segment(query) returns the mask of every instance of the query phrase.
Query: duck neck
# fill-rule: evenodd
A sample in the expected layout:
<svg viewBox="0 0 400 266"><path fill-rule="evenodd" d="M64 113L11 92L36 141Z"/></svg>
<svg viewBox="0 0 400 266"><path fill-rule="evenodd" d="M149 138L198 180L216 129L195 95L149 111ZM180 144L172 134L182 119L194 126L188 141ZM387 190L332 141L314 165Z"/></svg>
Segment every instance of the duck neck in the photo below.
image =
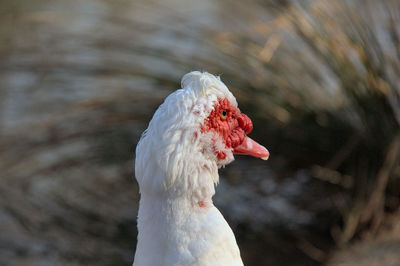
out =
<svg viewBox="0 0 400 266"><path fill-rule="evenodd" d="M178 247L184 247L190 245L189 239L196 239L199 233L193 225L198 225L199 221L204 220L201 216L204 216L213 207L212 198L214 191L214 184L211 182L211 188L208 186L200 187L187 193L178 193L179 191L172 188L165 191L154 193L147 193L142 191L139 207L138 222L138 240L135 258L135 265L140 265L141 260L146 260L147 264L150 259L151 264L145 265L172 265L165 262L169 254L181 254L178 256L183 256ZM156 250L158 254L149 259L148 250Z"/></svg>
<svg viewBox="0 0 400 266"><path fill-rule="evenodd" d="M174 212L180 213L183 211L190 213L199 208L208 208L213 205L212 198L215 193L214 180L216 179L211 171L202 171L201 173L196 175L196 177L190 176L180 179L183 180L197 180L193 182L182 182L176 181L174 185L168 189L155 191L141 191L141 196L139 208L139 218L143 212L145 215L149 213L157 214L157 217L162 217L162 221L168 223L170 218L175 218ZM180 180L177 177L176 180Z"/></svg>

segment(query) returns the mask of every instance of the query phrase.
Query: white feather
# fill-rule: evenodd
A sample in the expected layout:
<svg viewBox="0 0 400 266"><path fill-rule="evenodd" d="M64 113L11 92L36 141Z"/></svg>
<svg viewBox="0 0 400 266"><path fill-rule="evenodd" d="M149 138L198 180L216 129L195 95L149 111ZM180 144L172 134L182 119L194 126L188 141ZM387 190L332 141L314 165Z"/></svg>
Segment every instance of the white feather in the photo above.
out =
<svg viewBox="0 0 400 266"><path fill-rule="evenodd" d="M215 153L212 149L212 140L217 140L215 145L220 149L226 149L220 139L213 133L201 133L201 126L207 116L211 113L218 98L227 98L233 106L237 106L236 100L226 86L216 77L208 73L196 72L187 73L182 79L182 88L169 95L155 113L137 146L135 168L136 178L139 184L141 195L138 218L138 242L133 266L154 266L163 265L167 266L206 265L243 265L235 238L232 231L220 212L212 203L212 197L215 193L214 185L219 182L218 167L233 161L232 152L227 152L227 158L222 162L217 160ZM207 202L207 207L199 207L198 201Z"/></svg>

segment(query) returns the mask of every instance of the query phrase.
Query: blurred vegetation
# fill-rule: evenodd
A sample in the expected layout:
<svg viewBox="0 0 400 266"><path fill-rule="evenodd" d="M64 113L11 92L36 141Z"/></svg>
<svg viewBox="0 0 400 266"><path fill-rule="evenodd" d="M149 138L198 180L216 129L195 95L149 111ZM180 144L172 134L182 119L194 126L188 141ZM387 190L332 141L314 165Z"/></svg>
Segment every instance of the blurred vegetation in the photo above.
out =
<svg viewBox="0 0 400 266"><path fill-rule="evenodd" d="M273 150L277 150L298 167L308 167L314 177L344 188L340 198L335 199L342 216L341 226L335 225L332 229L332 237L341 245L361 234L377 232L386 211L392 212L399 209L400 141L400 78L400 53L399 32L400 6L398 1L383 1L378 4L372 1L312 1L307 3L293 2L290 7L276 8L276 18L267 22L258 21L252 25L251 30L240 33L222 33L217 35L215 46L241 66L240 72L223 72L227 76L236 77L247 90L241 94L241 105L244 101L249 109L268 125L263 134L274 139Z"/></svg>
<svg viewBox="0 0 400 266"><path fill-rule="evenodd" d="M399 228L400 180L400 2L395 0L285 1L271 0L243 2L224 0L216 2L174 1L52 1L38 0L28 4L23 1L2 1L0 33L0 172L0 265L129 265L133 258L136 234L135 220L138 197L136 182L132 181L133 173L134 146L156 108L169 93L179 87L180 76L196 68L220 75L237 97L241 108L254 120L254 137L266 145L272 153L269 165L241 158L222 172L222 181L216 199L235 231L246 265L319 265L334 257L338 247L391 235L397 242L400 234L387 232L387 228ZM269 204L278 208L278 213L272 222L256 212ZM244 218L242 210L230 209L229 204L233 199L254 215ZM295 223L303 213L313 213L311 221ZM391 252L388 260L397 261L399 252ZM398 251L398 245L391 245L388 250ZM360 249L370 253L373 245Z"/></svg>

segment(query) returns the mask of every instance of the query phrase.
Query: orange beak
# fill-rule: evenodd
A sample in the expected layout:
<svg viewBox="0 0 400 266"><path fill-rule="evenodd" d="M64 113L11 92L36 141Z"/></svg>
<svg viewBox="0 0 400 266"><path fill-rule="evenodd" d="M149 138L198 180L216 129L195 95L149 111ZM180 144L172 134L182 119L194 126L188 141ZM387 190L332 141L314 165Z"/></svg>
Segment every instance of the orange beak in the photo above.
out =
<svg viewBox="0 0 400 266"><path fill-rule="evenodd" d="M266 148L250 138L246 136L242 144L241 144L233 149L233 153L236 154L241 154L248 155L265 160L269 159L269 152Z"/></svg>

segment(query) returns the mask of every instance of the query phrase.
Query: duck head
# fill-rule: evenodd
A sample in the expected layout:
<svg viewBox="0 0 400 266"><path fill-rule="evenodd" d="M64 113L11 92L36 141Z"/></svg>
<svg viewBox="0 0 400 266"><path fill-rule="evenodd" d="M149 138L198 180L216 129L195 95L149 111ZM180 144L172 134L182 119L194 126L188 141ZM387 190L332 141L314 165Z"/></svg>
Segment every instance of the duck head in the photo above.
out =
<svg viewBox="0 0 400 266"><path fill-rule="evenodd" d="M157 110L137 146L135 170L141 191L157 192L162 191L173 191L177 196L192 191L208 193L214 193L214 184L218 182L218 169L234 160L234 154L243 154L248 155L266 160L269 156L268 150L247 136L253 129L253 124L249 117L240 111L236 99L225 85L220 78L206 72L193 71L183 76L181 83L182 88L169 95Z"/></svg>

